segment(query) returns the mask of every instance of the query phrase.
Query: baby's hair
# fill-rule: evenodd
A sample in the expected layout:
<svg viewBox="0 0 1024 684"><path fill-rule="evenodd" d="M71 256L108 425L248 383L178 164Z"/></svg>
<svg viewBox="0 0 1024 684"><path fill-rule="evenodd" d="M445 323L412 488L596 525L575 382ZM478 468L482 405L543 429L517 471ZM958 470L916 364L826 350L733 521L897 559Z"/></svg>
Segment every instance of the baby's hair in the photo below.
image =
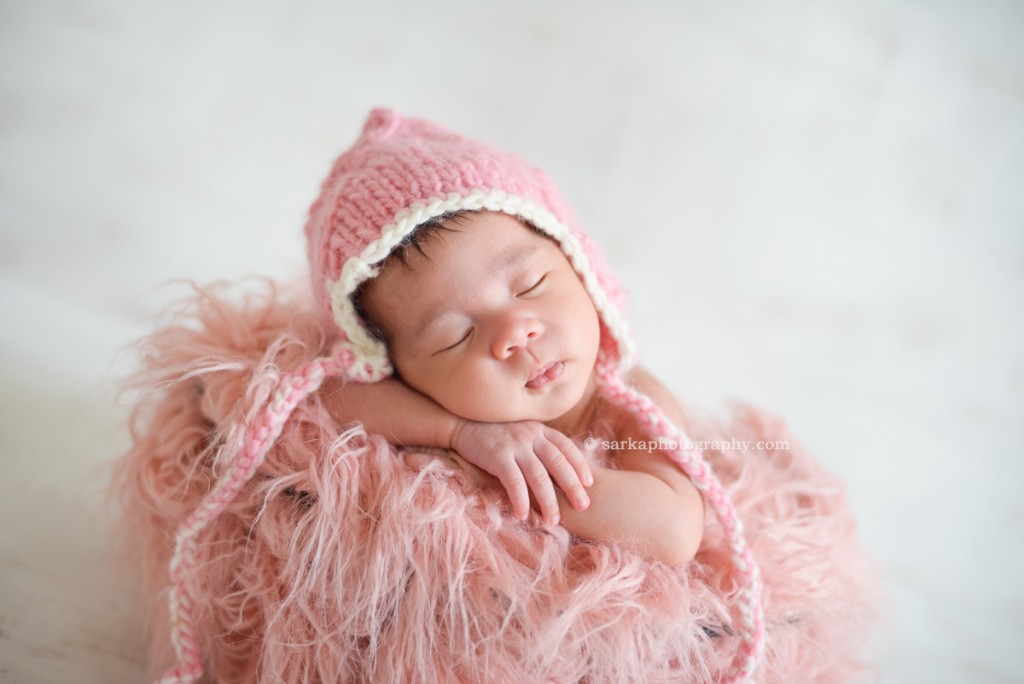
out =
<svg viewBox="0 0 1024 684"><path fill-rule="evenodd" d="M381 265L382 266L392 259L397 259L404 267L408 268L408 252L410 248L414 248L425 258L427 257L421 245L444 231L455 231L457 226L464 226L468 221L468 215L477 212L471 211L454 211L442 214L426 221L418 226L401 241Z"/></svg>

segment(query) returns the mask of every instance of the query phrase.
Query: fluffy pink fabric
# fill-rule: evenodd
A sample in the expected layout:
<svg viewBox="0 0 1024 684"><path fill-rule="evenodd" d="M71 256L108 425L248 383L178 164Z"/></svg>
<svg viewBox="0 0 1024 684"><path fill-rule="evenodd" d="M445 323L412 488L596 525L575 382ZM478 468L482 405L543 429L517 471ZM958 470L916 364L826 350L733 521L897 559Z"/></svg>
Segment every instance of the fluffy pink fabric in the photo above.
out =
<svg viewBox="0 0 1024 684"><path fill-rule="evenodd" d="M737 647L729 622L735 594L722 532L711 516L699 556L682 570L646 561L611 546L576 540L563 528L510 518L502 494L474 490L440 460L401 453L357 425L338 425L315 396L300 404L260 470L226 512L202 532L197 559L198 628L209 682L712 682L727 669ZM311 304L288 301L270 286L230 300L217 288L198 291L165 327L142 343L141 395L132 416L134 446L120 463L113 487L124 508L124 545L140 565L149 609L152 675L174 661L167 631L167 570L176 527L193 510L244 439L238 425L262 406L281 375L328 350L331 342ZM789 440L790 450L704 453L735 502L763 576L767 631L765 657L755 676L758 682L844 682L863 667L856 655L871 616L871 574L857 540L840 481L822 471L800 448L782 423L750 408L739 408L727 422L692 417L685 429L694 440Z"/></svg>

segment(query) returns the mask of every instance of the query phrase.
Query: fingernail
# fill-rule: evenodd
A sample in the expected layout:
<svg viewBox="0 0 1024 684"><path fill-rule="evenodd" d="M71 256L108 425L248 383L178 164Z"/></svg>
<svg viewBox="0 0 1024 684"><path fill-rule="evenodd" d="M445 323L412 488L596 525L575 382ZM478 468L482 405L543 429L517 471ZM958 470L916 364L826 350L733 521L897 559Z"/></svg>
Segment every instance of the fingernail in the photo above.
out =
<svg viewBox="0 0 1024 684"><path fill-rule="evenodd" d="M557 525L559 522L559 515L555 514L548 519L548 523L551 525Z"/></svg>
<svg viewBox="0 0 1024 684"><path fill-rule="evenodd" d="M576 501L577 507L580 511L588 507L590 502L589 498L585 496L580 496Z"/></svg>

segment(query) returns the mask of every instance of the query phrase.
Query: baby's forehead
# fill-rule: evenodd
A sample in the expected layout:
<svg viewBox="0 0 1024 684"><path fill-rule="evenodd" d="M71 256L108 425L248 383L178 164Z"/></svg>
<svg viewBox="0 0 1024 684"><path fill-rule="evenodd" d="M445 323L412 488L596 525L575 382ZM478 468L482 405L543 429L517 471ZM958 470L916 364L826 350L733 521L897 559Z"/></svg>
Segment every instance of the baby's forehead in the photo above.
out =
<svg viewBox="0 0 1024 684"><path fill-rule="evenodd" d="M409 239L385 261L376 278L364 284L364 297L370 325L377 325L389 340L419 333L441 314L494 283L499 282L546 255L557 258L565 258L556 242L515 217L480 212L461 216L452 221L427 225L420 234Z"/></svg>

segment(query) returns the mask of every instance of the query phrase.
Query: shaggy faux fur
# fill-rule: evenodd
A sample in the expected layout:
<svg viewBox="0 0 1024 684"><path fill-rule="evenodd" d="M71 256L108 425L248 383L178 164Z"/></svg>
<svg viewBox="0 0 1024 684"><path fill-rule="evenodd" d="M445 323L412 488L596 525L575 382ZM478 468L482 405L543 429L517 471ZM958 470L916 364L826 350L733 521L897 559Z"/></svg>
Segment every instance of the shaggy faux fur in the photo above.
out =
<svg viewBox="0 0 1024 684"><path fill-rule="evenodd" d="M225 513L204 531L198 553L198 625L209 682L714 682L726 671L737 649L730 608L735 597L723 534L711 515L697 559L680 569L647 561L615 547L576 539L562 527L511 518L503 493L475 491L443 458L400 452L358 425L338 425L315 395L299 406L259 472ZM198 290L160 331L143 341L132 449L120 463L114 485L124 512L125 547L140 565L149 610L151 675L173 662L166 604L167 570L176 528L198 503L240 446L243 425L264 404L281 375L328 350L331 340L309 304L289 301L268 285L241 298L214 289ZM779 421L742 406L725 422L692 417L684 428L694 441L788 441L789 449L704 451L737 508L764 581L766 652L754 678L759 682L846 682L863 667L856 655L870 618L870 573L854 534L841 483L814 463Z"/></svg>

